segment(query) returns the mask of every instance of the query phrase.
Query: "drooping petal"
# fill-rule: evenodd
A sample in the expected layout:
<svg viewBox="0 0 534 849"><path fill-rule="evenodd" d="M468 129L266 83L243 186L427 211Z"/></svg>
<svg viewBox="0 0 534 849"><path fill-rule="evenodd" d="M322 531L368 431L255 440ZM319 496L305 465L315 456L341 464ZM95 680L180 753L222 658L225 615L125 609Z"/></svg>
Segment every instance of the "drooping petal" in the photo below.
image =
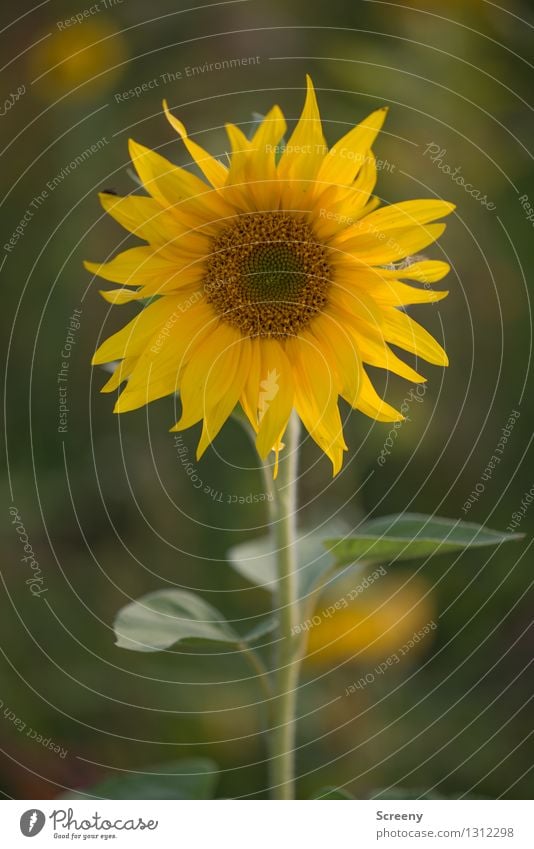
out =
<svg viewBox="0 0 534 849"><path fill-rule="evenodd" d="M242 395L240 400L243 410L256 434L259 428L258 413L260 385L261 361L261 344L260 339L256 337L251 339L250 358L249 371L243 389Z"/></svg>
<svg viewBox="0 0 534 849"><path fill-rule="evenodd" d="M206 400L202 432L197 451L197 460L201 457L208 446L214 439L237 405L250 368L250 339L238 336L234 346L214 361L209 371L208 378L205 385L205 396Z"/></svg>
<svg viewBox="0 0 534 849"><path fill-rule="evenodd" d="M342 322L337 320L330 314L324 314L313 321L310 327L310 331L317 340L327 361L333 363L337 374L339 385L339 392L351 405L355 406L359 395L361 383L361 360L354 336L349 333Z"/></svg>
<svg viewBox="0 0 534 849"><path fill-rule="evenodd" d="M293 368L295 385L295 408L308 433L330 459L333 465L333 473L337 474L342 465L343 451L347 449L343 436L343 430L337 402L336 380L329 365L320 351L315 340L311 334L304 332L297 338L291 337L286 340L286 350Z"/></svg>
<svg viewBox="0 0 534 849"><path fill-rule="evenodd" d="M207 409L214 407L219 401L227 384L218 384L209 374L219 375L222 367L226 366L227 370L236 365L238 352L236 346L242 336L236 328L224 322L213 322L208 334L194 348L181 376L179 389L182 405L182 416L172 429L178 431L183 430L202 420ZM209 382L210 392L206 391Z"/></svg>
<svg viewBox="0 0 534 849"><path fill-rule="evenodd" d="M292 409L295 390L291 366L280 342L276 340L266 338L261 341L260 350L261 358L259 376L259 384L256 389L257 393L255 404L258 417L258 432L256 442L257 450L261 457L265 459L285 429Z"/></svg>

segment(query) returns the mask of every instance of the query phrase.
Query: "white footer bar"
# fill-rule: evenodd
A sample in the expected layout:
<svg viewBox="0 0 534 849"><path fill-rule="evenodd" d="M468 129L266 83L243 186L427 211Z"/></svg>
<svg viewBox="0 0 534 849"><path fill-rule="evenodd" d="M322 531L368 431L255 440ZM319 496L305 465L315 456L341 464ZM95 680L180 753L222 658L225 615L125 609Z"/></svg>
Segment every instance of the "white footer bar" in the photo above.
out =
<svg viewBox="0 0 534 849"><path fill-rule="evenodd" d="M283 802L218 800L214 801L65 801L61 800L25 801L6 801L0 803L1 845L7 847L56 847L69 844L124 847L135 846L166 848L189 847L228 849L287 849L297 847L334 845L357 849L372 847L397 847L401 849L428 849L491 846L495 848L532 849L534 845L534 826L532 822L532 804L528 801L431 801L311 801Z"/></svg>

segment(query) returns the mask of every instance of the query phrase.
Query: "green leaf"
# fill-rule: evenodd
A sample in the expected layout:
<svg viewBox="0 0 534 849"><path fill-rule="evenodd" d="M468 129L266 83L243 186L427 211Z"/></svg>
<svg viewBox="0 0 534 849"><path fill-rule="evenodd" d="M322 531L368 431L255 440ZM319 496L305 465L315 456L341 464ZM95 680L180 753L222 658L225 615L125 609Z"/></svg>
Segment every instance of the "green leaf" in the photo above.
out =
<svg viewBox="0 0 534 849"><path fill-rule="evenodd" d="M495 531L476 524L463 522L459 520L416 514L405 513L374 519L362 525L357 533L342 539L329 539L324 541L325 547L331 551L339 565L349 564L357 560L364 559L369 562L375 561L402 560L425 557L435 554L447 553L465 549L494 545L509 541L522 539L522 535Z"/></svg>
<svg viewBox="0 0 534 849"><path fill-rule="evenodd" d="M276 560L272 551L273 547L270 537L266 536L237 545L228 550L227 556L233 568L254 585L275 593L277 583Z"/></svg>
<svg viewBox="0 0 534 849"><path fill-rule="evenodd" d="M327 800L341 800L354 799L354 797L342 789L331 786L327 786L320 789L313 797L314 799Z"/></svg>
<svg viewBox="0 0 534 849"><path fill-rule="evenodd" d="M124 773L108 778L89 788L65 794L60 798L69 799L86 799L90 796L102 799L118 799L133 800L138 799L189 800L212 799L218 777L218 767L214 762L206 758L178 760L148 767L144 771Z"/></svg>
<svg viewBox="0 0 534 849"><path fill-rule="evenodd" d="M230 626L219 611L193 593L176 589L166 589L150 593L122 608L117 615L114 626L116 637L116 643L119 647L140 652L152 652L166 649L183 640L204 640L229 643L239 642L239 636Z"/></svg>
<svg viewBox="0 0 534 849"><path fill-rule="evenodd" d="M334 568L335 561L331 553L325 550L323 539L325 533L345 533L346 526L337 519L327 523L318 531L300 530L296 544L298 565L297 581L299 598L305 598L324 575ZM269 535L234 546L228 552L228 557L234 569L253 584L274 593L277 587L276 544Z"/></svg>

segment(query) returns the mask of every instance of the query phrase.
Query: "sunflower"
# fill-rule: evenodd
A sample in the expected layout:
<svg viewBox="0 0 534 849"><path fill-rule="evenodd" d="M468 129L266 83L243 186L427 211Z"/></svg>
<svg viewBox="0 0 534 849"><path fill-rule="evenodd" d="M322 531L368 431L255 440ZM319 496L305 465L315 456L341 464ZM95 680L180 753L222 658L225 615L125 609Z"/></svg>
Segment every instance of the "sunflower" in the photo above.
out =
<svg viewBox="0 0 534 849"><path fill-rule="evenodd" d="M448 293L428 287L450 270L445 262L411 257L438 239L446 225L433 222L452 212L453 204L433 199L401 202L379 208L379 199L373 195L378 170L371 148L387 114L385 107L374 112L327 149L313 85L308 76L304 109L286 144L286 122L278 105L272 108L249 138L233 123L226 126L231 150L226 164L213 157L189 137L184 126L163 103L164 112L204 179L130 139L129 153L148 196L100 194L103 209L146 244L126 250L105 264L85 263L88 270L122 287L101 293L112 305L140 301L144 306L124 328L106 340L94 354L94 365L119 361L102 391L111 392L127 381L114 407L117 414L133 410L159 398L179 392L182 416L171 430L180 431L203 421L196 457L200 457L239 404L255 432L257 450L264 460L272 449L278 455L291 412L295 410L307 431L332 462L334 475L340 470L345 446L338 398L375 420L386 422L401 421L402 415L377 395L365 367L380 367L417 383L426 380L392 351L391 343L435 365L447 366L447 357L441 346L402 309L407 305L439 301Z"/></svg>

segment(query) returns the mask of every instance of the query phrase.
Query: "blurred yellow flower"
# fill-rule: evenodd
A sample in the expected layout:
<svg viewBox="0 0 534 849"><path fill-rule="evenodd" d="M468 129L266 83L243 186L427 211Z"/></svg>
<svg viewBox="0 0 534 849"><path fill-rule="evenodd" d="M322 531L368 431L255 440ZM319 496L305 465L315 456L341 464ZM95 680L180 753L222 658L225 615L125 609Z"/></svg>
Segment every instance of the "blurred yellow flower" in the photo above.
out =
<svg viewBox="0 0 534 849"><path fill-rule="evenodd" d="M445 262L406 259L435 241L444 232L445 224L429 223L450 214L454 205L435 199L408 201L377 209L380 200L372 195L378 173L372 147L387 113L380 108L327 149L312 81L309 77L304 110L287 144L282 144L287 125L278 105L272 108L249 140L236 125L226 125L232 153L226 166L189 138L184 125L163 108L206 181L131 140L130 154L149 197L100 195L103 207L121 224L148 244L123 252L106 264L86 263L87 270L127 287L101 293L114 305L157 297L128 324L101 345L93 359L94 365L121 360L103 391L113 391L127 379L114 411L122 414L179 390L183 414L172 430L182 430L204 421L197 456L201 456L239 402L257 435L256 444L261 458L279 450L293 408L312 437L332 461L334 475L340 470L346 447L338 403L339 397L375 420L393 422L404 417L377 395L364 365L379 366L418 383L425 379L392 352L390 342L436 365L447 366L447 357L441 346L401 308L406 305L436 302L448 293L433 291L428 284L442 278L450 268ZM425 282L424 288L406 285L402 280Z"/></svg>
<svg viewBox="0 0 534 849"><path fill-rule="evenodd" d="M122 74L127 52L125 39L107 18L90 20L63 30L59 30L44 40L31 52L29 60L32 78L40 77L37 90L44 96L52 100L72 91L78 97L88 97L107 89L113 85Z"/></svg>
<svg viewBox="0 0 534 849"><path fill-rule="evenodd" d="M434 623L436 612L429 583L423 576L384 576L372 587L362 592L347 606L333 611L335 603L342 595L343 585L336 584L336 590L323 600L309 626L308 663L330 665L353 659L357 662L382 661L398 653L400 658L411 654L414 659L421 649L427 650L432 641L435 624L403 654L402 650L417 632Z"/></svg>

